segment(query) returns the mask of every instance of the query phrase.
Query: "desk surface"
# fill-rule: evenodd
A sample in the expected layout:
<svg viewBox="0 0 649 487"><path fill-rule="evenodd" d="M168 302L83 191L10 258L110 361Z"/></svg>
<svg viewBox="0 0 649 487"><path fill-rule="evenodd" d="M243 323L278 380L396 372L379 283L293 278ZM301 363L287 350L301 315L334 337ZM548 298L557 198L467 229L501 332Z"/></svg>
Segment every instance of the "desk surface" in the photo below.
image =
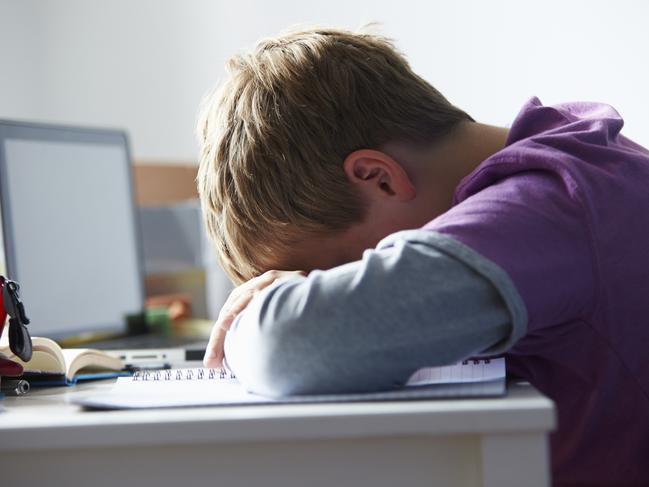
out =
<svg viewBox="0 0 649 487"><path fill-rule="evenodd" d="M4 412L0 412L0 436L12 440L0 442L0 451L58 448L85 448L92 447L168 445L322 439L351 439L394 436L417 436L546 431L551 430L555 423L553 404L529 385L515 384L510 386L507 397L497 398L356 403L243 406L124 411L86 411L66 401L71 395L93 392L111 387L113 381L102 381L78 386L33 390L26 396L4 398Z"/></svg>
<svg viewBox="0 0 649 487"><path fill-rule="evenodd" d="M386 487L403 484L413 487L440 485L448 487L549 487L547 433L555 423L553 404L528 385L512 385L504 398L357 403L274 405L121 411L85 411L66 401L73 394L94 392L111 387L112 380L73 387L37 390L24 397L6 398L0 417L0 467L5 483L40 484L47 478L50 485L114 487L115 483L152 487L174 484L248 486L287 487L346 485Z"/></svg>

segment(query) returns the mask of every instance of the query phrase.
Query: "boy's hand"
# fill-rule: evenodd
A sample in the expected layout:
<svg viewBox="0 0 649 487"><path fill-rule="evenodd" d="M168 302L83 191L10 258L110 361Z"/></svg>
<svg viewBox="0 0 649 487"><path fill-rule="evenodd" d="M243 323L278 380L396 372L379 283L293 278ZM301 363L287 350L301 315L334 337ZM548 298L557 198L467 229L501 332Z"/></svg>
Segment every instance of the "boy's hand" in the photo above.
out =
<svg viewBox="0 0 649 487"><path fill-rule="evenodd" d="M306 274L301 271L284 271L270 270L263 274L254 278L234 289L230 294L220 312L217 320L212 330L203 361L204 367L219 368L223 366L224 351L223 349L226 334L237 315L243 311L256 294L265 288L279 280L283 280L298 276L303 276Z"/></svg>

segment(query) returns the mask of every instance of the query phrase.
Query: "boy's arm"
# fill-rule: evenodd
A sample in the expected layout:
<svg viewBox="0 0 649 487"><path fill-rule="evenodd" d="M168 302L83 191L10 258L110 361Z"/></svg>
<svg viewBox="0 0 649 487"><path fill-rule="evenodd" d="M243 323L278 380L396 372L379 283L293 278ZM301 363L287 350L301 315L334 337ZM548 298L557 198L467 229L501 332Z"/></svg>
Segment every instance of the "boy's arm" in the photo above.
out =
<svg viewBox="0 0 649 487"><path fill-rule="evenodd" d="M374 250L366 251L361 261L271 285L259 293L233 322L225 342L226 361L246 387L255 392L273 396L310 393L325 393L389 389L403 384L415 370L421 367L447 364L475 354L503 352L524 334L527 320L525 307L509 278L500 268L459 242L431 231L407 231L390 236Z"/></svg>

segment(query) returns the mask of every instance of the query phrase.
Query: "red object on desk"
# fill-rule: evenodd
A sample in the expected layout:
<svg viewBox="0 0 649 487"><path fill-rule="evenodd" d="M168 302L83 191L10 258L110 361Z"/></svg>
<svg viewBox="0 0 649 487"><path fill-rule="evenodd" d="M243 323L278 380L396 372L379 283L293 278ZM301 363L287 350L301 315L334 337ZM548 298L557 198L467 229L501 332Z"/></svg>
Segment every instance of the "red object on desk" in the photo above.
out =
<svg viewBox="0 0 649 487"><path fill-rule="evenodd" d="M18 376L22 375L23 371L23 367L19 364L10 360L4 358L0 358L0 376ZM7 317L1 290L4 282L0 286L0 338L4 330L5 325Z"/></svg>
<svg viewBox="0 0 649 487"><path fill-rule="evenodd" d="M7 315L5 310L4 303L1 290L2 289L2 285L0 285L0 336L1 338L2 334L5 324Z"/></svg>
<svg viewBox="0 0 649 487"><path fill-rule="evenodd" d="M0 377L5 376L13 377L17 376L21 376L23 373L23 368L21 364L12 361L4 358L0 358Z"/></svg>

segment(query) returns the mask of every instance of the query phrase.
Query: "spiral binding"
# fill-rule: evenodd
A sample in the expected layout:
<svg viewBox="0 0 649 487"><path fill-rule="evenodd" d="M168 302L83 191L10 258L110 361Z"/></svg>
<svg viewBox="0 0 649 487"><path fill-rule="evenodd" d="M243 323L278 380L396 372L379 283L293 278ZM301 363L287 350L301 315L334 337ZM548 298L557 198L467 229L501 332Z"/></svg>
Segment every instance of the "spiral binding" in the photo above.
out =
<svg viewBox="0 0 649 487"><path fill-rule="evenodd" d="M229 380L236 379L234 373L225 369L205 368L191 368L187 369L174 369L152 370L144 370L136 371L132 377L133 381L143 382L150 381L182 381L205 380Z"/></svg>
<svg viewBox="0 0 649 487"><path fill-rule="evenodd" d="M479 365L481 363L486 364L484 365L492 363L490 358L471 358L469 359L464 360L460 363L463 365L467 365L471 363L475 365Z"/></svg>
<svg viewBox="0 0 649 487"><path fill-rule="evenodd" d="M223 368L187 368L185 369L142 370L135 372L132 378L133 381L142 382L178 381L213 380L236 380L235 373ZM433 369L438 375L442 370L466 366L487 365L491 363L493 357L487 357L483 358L470 358L463 361L458 364L451 366L423 369L412 376L415 378L428 377Z"/></svg>

